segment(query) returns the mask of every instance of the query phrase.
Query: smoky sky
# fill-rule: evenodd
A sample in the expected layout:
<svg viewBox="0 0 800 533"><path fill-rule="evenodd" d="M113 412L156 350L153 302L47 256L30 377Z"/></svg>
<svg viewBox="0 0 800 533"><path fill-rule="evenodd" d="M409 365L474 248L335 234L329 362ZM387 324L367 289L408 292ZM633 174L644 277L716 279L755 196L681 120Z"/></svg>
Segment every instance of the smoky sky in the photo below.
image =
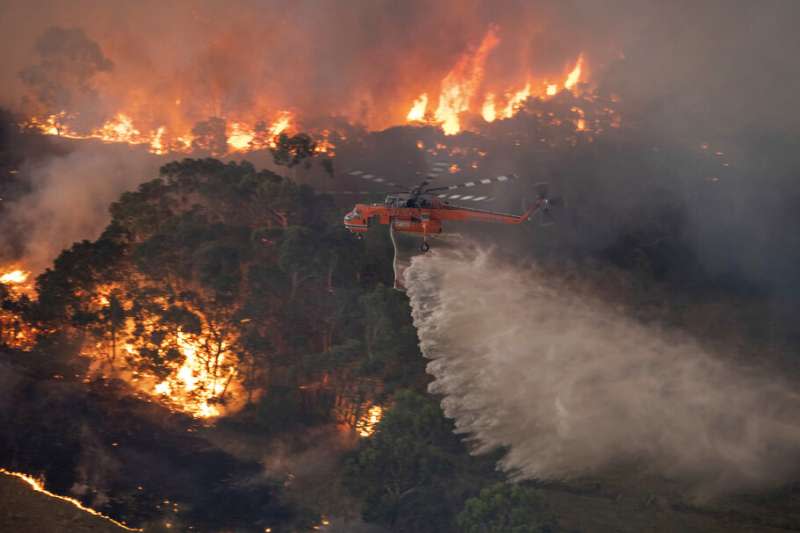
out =
<svg viewBox="0 0 800 533"><path fill-rule="evenodd" d="M800 9L796 2L775 0L763 2L706 0L701 2L619 1L416 1L295 2L247 1L233 2L124 2L74 1L60 3L8 0L3 3L0 32L5 57L0 86L1 105L19 108L26 87L18 74L38 63L36 42L50 28L81 29L116 67L96 77L96 85L111 84L115 90L102 92L93 107L111 110L132 99L125 89L142 90L149 95L190 94L192 112L200 119L268 101L270 106L295 108L307 113L340 114L365 120L384 113L387 103L424 91L435 92L439 81L464 51L477 44L490 26L497 26L501 43L493 52L486 71L488 81L520 82L520 76L558 70L584 52L594 81L623 94L633 107L651 111L664 129L681 131L688 127L747 128L759 123L796 127L798 114L791 112L793 89L800 77L800 67L795 59L800 40L792 26Z"/></svg>
<svg viewBox="0 0 800 533"><path fill-rule="evenodd" d="M31 74L87 117L101 119L129 105L136 116L168 121L174 109L153 104L180 100L179 110L197 123L247 107L292 108L307 114L338 114L381 127L402 122L407 107L394 105L398 98L408 103L423 90L435 95L440 81L464 52L477 45L492 26L501 40L486 62L486 83L517 83L526 75L562 70L584 52L590 79L601 93L618 95L624 130L638 142L601 139L595 152L543 154L528 145L517 151L500 132L487 131L497 165L484 169L489 172L515 172L530 182L548 181L567 196L572 223L553 232L581 250L597 250L612 245L625 226L637 226L643 214L652 218L669 200L676 205L683 239L709 271L731 272L764 285L796 288L798 247L791 228L796 225L798 116L794 93L800 79L800 34L794 27L800 4L789 0L619 1L412 1L292 2L246 1L106 2L85 0L65 2L7 0L0 4L0 38L5 60L0 72L0 105L26 114L31 97L41 92L42 84L31 84ZM692 151L706 141L712 145L704 156L722 152L728 169L712 169ZM391 161L397 146L355 157ZM494 207L517 211L519 202ZM136 181L126 177L115 182L128 186ZM104 183L103 177L87 177L88 182ZM110 198L122 191L118 187L102 197ZM411 150L417 134L408 132ZM336 163L340 169L357 161Z"/></svg>

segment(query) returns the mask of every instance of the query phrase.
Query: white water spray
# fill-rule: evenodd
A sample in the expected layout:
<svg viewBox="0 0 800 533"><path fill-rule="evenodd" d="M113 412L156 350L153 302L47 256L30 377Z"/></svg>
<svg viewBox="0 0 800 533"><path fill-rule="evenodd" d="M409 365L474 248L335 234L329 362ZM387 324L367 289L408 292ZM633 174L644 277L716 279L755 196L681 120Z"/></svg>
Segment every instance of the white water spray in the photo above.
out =
<svg viewBox="0 0 800 533"><path fill-rule="evenodd" d="M457 431L469 435L480 453L503 445L510 449L500 465L515 478L564 479L597 472L616 464L632 461L653 473L691 483L705 493L766 486L796 473L800 451L800 398L787 384L728 363L708 353L693 339L641 324L571 289L569 283L533 267L522 268L505 265L487 253L437 252L415 258L405 277L423 355L431 360L427 370L436 378L429 390L442 395L445 414L455 420Z"/></svg>

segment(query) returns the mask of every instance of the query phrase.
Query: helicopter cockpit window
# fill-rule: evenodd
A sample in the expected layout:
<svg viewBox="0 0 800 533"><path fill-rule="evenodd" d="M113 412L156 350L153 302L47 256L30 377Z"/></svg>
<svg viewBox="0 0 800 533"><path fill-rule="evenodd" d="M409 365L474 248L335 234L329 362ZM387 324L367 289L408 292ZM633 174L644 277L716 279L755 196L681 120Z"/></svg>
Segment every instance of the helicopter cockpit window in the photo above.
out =
<svg viewBox="0 0 800 533"><path fill-rule="evenodd" d="M347 220L351 220L357 218L361 218L361 214L357 209L353 209L352 211L348 213L345 217Z"/></svg>
<svg viewBox="0 0 800 533"><path fill-rule="evenodd" d="M392 196L388 196L385 201L385 205L388 207L401 207L404 205L403 204L402 200L401 200L396 197Z"/></svg>

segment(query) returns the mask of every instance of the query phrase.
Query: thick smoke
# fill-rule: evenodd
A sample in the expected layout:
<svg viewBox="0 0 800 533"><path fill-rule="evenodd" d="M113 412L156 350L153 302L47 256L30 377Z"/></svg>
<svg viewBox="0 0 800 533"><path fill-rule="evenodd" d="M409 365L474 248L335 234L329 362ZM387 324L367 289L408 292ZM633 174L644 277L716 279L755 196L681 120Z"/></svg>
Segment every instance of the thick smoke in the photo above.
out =
<svg viewBox="0 0 800 533"><path fill-rule="evenodd" d="M110 219L109 204L117 200L120 192L132 188L155 175L159 159L149 154L123 146L106 146L98 144L88 144L63 156L54 156L35 162L21 170L29 176L32 192L7 205L0 227L0 260L19 260L26 268L38 273L48 266L60 251L81 240L97 238ZM2 257L7 254L14 254L9 257Z"/></svg>
<svg viewBox="0 0 800 533"><path fill-rule="evenodd" d="M492 0L391 2L360 0L343 5L309 0L289 3L264 0L142 2L7 0L0 5L0 41L4 50L4 64L0 72L0 105L29 116L33 102L45 103L51 110L63 105L84 120L86 129L120 111L133 113L140 128L179 124L206 134L221 130L214 117L231 118L246 110L261 118L279 109L290 109L303 116L335 115L376 128L403 123L409 104L422 92L438 95L439 83L463 53L481 41L489 27L496 27L500 42L487 59L484 89L503 89L525 83L527 76L546 76L570 66L583 51L589 77L602 92L619 94L623 125L647 132L650 159L661 142L685 142L693 147L712 139L713 151L722 150L740 175L735 182L723 175L726 192L698 205L685 232L711 267L746 262L741 268L752 278L796 279L793 258L777 261L759 245L763 240L780 240L770 249L794 249L791 238L775 239L775 227L791 227L794 183L793 159L779 154L795 154L799 117L794 105L800 74L800 33L793 27L800 5L790 0L753 3L745 0L663 1L622 0L617 2ZM623 166L596 166L592 177L578 164L565 168L569 157L557 159L552 168L581 186L596 178L615 183L609 194L640 200L634 193L641 176L616 178ZM514 171L559 185L543 154L531 143L519 147L501 135L496 137L514 159L525 162ZM676 188L692 168L666 173L654 163L641 172L659 173ZM648 158L605 150L609 159L623 162ZM52 203L53 210L76 210ZM366 156L360 152L357 163L361 167ZM659 195L648 190L645 199Z"/></svg>
<svg viewBox="0 0 800 533"><path fill-rule="evenodd" d="M608 27L599 28L601 39L582 31L596 14L574 6L557 7L551 2L508 2L500 10L494 2L475 0L468 2L378 2L362 0L340 4L311 1L286 2L248 0L227 4L211 1L113 3L82 0L61 4L12 0L6 3L0 23L0 41L8 51L0 76L0 105L17 106L27 90L17 74L39 63L37 43L57 26L65 37L82 30L114 65L113 71L97 87L111 111L116 107L145 111L157 105L160 115L179 114L195 120L234 115L239 111L293 109L307 116L339 115L380 128L403 120L409 104L423 91L439 91L439 82L464 52L479 43L491 24L498 24L500 41L487 74L490 79L520 85L528 74L559 73L583 51L608 57L608 52L589 45L608 38Z"/></svg>
<svg viewBox="0 0 800 533"><path fill-rule="evenodd" d="M791 0L776 0L755 3L746 0L664 1L623 0L611 3L591 0L553 1L494 0L396 2L361 0L340 4L308 0L288 3L267 0L158 2L154 0L127 3L84 0L56 3L39 0L7 0L0 8L0 41L4 50L4 67L0 73L0 105L17 107L27 90L18 73L40 63L41 38L60 26L63 50L72 47L81 31L100 46L100 54L83 47L99 71L105 72L110 59L115 67L98 87L110 111L120 106L147 111L157 100L165 112L179 112L200 121L246 108L296 109L306 113L343 115L378 127L401 121L414 97L425 91L436 93L441 80L464 51L478 43L491 25L498 26L500 42L487 63L487 79L501 87L525 83L525 77L559 72L584 51L593 79L603 82L640 109L659 115L659 127L711 126L745 128L756 122L797 125L797 114L790 112L800 71L796 58L800 40L793 28L800 6Z"/></svg>
<svg viewBox="0 0 800 533"><path fill-rule="evenodd" d="M438 252L415 258L405 276L423 354L431 360L427 369L435 378L430 391L444 395L444 412L455 420L458 431L469 435L479 452L502 446L510 448L500 466L517 478L562 479L597 473L619 464L637 464L646 471L688 483L704 494L769 485L791 476L800 454L800 425L796 417L800 398L787 383L745 368L737 368L710 353L689 337L636 322L604 303L571 288L570 283L535 266L520 267L505 265L488 253Z"/></svg>
<svg viewBox="0 0 800 533"><path fill-rule="evenodd" d="M38 62L20 71L20 79L31 91L33 97L25 101L40 112L49 114L71 109L87 109L97 104L97 96L92 86L93 78L99 73L111 70L112 64L103 54L98 44L90 40L82 30L51 27L43 33L36 43Z"/></svg>

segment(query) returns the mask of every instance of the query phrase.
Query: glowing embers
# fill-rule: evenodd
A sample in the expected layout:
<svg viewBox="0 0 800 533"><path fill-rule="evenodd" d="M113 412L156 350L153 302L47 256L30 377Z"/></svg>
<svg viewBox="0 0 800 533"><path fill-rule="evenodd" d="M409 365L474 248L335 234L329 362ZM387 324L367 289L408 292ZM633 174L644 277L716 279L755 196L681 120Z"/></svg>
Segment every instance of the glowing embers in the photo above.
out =
<svg viewBox="0 0 800 533"><path fill-rule="evenodd" d="M577 131L586 131L586 124L585 115L584 111L580 108L573 106L570 110L578 116L577 120L575 122L575 127Z"/></svg>
<svg viewBox="0 0 800 533"><path fill-rule="evenodd" d="M43 478L37 478L28 474L10 471L0 467L0 473L15 477L24 481L35 491L43 494L51 498L66 502L85 512L109 521L119 527L129 531L143 531L143 529L136 528L132 528L91 508L84 506L81 502L74 498L59 495L46 490Z"/></svg>

